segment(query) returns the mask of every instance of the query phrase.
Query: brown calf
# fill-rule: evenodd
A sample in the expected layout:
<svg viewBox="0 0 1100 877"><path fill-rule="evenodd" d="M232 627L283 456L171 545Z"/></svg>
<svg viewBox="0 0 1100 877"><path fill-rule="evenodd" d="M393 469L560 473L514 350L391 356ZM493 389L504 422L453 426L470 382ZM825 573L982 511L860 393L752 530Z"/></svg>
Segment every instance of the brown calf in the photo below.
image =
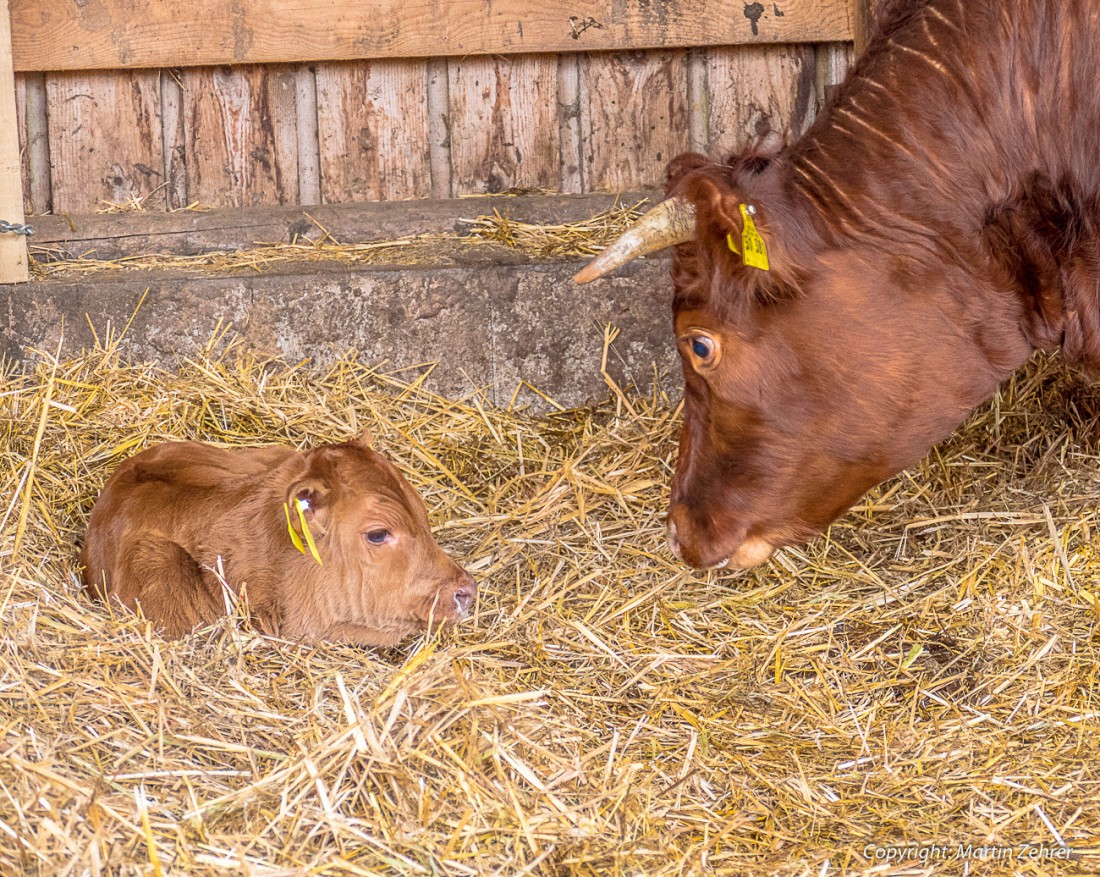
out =
<svg viewBox="0 0 1100 877"><path fill-rule="evenodd" d="M279 447L226 450L194 442L159 444L124 462L111 477L92 511L81 557L84 587L91 594L141 611L169 637L179 637L226 614L229 602L214 571L220 564L225 581L235 594L245 590L253 618L262 631L289 637L328 639L371 645L391 645L434 622L457 621L466 615L476 596L476 582L434 542L422 500L391 463L370 448L367 434L354 440L303 451Z"/></svg>

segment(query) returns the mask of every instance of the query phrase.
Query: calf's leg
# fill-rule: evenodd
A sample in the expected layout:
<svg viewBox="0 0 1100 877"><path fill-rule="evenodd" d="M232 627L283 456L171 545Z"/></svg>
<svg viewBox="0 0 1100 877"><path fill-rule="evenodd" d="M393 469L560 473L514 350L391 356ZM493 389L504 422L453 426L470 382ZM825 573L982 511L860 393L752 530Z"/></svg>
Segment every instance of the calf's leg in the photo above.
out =
<svg viewBox="0 0 1100 877"><path fill-rule="evenodd" d="M388 630L377 628L373 628L353 623L343 622L331 626L319 639L371 646L395 646L409 634L410 630Z"/></svg>
<svg viewBox="0 0 1100 877"><path fill-rule="evenodd" d="M140 606L146 618L167 637L176 638L185 635L201 624L211 622L225 613L226 606L220 583L210 574L179 544L161 537L141 536L124 550L118 569L116 581L107 583L110 593L130 609Z"/></svg>

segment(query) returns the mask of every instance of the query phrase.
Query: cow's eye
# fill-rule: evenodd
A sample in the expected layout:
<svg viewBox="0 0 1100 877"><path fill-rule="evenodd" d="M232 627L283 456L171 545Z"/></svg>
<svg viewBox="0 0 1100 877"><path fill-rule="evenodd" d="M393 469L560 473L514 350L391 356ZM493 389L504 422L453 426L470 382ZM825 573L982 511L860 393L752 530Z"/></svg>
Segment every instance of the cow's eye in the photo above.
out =
<svg viewBox="0 0 1100 877"><path fill-rule="evenodd" d="M390 531L386 529L380 528L369 531L365 534L366 540L373 545L381 545L386 543L391 537Z"/></svg>
<svg viewBox="0 0 1100 877"><path fill-rule="evenodd" d="M691 347L693 352L701 361L705 362L713 356L715 348L713 340L706 336L697 335L690 338Z"/></svg>

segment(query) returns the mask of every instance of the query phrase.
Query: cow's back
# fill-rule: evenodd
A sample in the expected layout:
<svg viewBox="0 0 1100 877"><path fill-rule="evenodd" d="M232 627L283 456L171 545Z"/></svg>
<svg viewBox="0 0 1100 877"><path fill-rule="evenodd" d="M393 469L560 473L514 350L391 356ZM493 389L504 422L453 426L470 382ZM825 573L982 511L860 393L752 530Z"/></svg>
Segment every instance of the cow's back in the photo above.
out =
<svg viewBox="0 0 1100 877"><path fill-rule="evenodd" d="M1100 161L1096 160L1100 131L1100 52L1100 6L1093 0L969 0L895 0L886 6L873 38L829 107L789 153L797 186L821 207L825 237L844 241L872 237L923 236L930 227L955 238L979 231L993 206L1012 200L1038 175L1073 198L1092 198L1100 188Z"/></svg>

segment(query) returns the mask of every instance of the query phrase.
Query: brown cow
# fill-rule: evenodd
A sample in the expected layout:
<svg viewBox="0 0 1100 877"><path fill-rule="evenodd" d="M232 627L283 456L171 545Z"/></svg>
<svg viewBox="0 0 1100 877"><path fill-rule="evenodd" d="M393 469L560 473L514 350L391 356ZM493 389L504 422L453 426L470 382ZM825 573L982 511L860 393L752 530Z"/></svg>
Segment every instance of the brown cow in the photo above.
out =
<svg viewBox="0 0 1100 877"><path fill-rule="evenodd" d="M920 460L1037 349L1060 348L1068 361L1100 367L1100 5L1094 0L891 0L867 48L829 106L802 138L773 155L743 154L718 164L698 155L683 155L670 164L669 198L577 278L584 283L638 254L680 242L673 265L675 329L685 376L684 424L667 525L672 549L692 566L751 566L766 560L777 547L803 541L822 530L872 486ZM761 241L770 264L757 264Z"/></svg>
<svg viewBox="0 0 1100 877"><path fill-rule="evenodd" d="M422 500L393 465L369 447L369 435L304 452L282 447L225 450L192 441L157 445L123 462L109 480L92 511L81 559L85 589L91 594L141 611L168 636L178 637L225 614L230 602L214 572L220 569L234 594L245 590L252 615L261 631L291 637L329 639L369 645L391 645L434 622L457 621L467 614L476 596L476 582L434 542Z"/></svg>

